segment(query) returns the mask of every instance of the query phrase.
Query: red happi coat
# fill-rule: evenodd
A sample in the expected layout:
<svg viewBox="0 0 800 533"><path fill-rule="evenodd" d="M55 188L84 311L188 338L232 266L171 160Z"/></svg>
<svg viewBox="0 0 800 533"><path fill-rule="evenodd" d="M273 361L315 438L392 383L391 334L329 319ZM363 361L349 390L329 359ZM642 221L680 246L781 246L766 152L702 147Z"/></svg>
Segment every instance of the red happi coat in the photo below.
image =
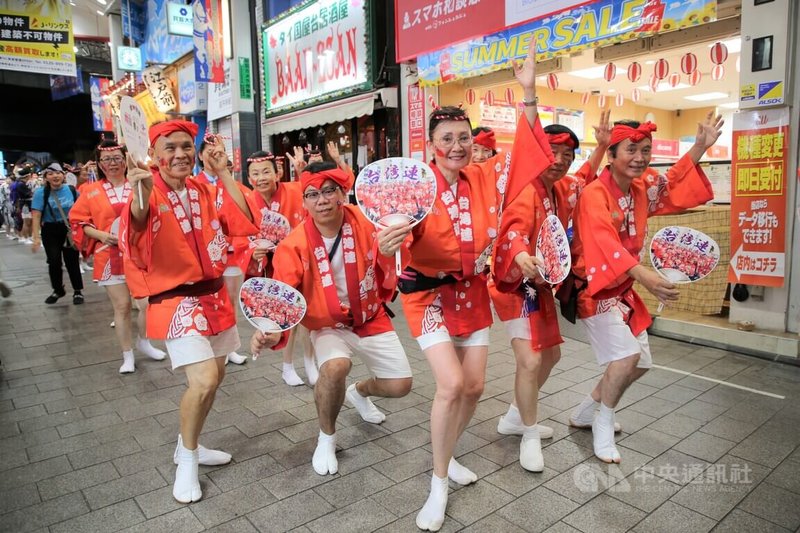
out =
<svg viewBox="0 0 800 533"><path fill-rule="evenodd" d="M524 188L520 194L507 205L501 216L500 233L494 252L492 266L493 283L490 281L490 294L497 313L503 322L519 318L528 318L530 322L533 350L539 351L562 343L553 295L553 288L547 283L529 288L521 288L522 273L513 260L522 251L535 255L536 242L542 224L548 215L556 214L569 235L571 231L573 211L584 182L592 179L590 163L586 162L574 176L565 176L554 184L550 199L542 181L538 178Z"/></svg>
<svg viewBox="0 0 800 533"><path fill-rule="evenodd" d="M306 215L300 182L280 182L268 205L259 192L255 190L248 191L246 198L253 214L255 225L260 224L262 216L265 211L272 211L283 215L288 221L291 228L295 228L302 222ZM273 268L269 255L260 261L252 261L252 255L256 248L254 235L249 237L238 237L233 239L235 260L247 278L259 276L271 277Z"/></svg>
<svg viewBox="0 0 800 533"><path fill-rule="evenodd" d="M390 299L394 293L397 282L394 257L386 258L378 253L375 228L355 206L343 205L345 215L341 233L340 249L342 253L348 288L349 307L343 306L337 296L333 276L324 243L311 217L295 228L278 246L273 258L274 278L298 289L306 299L307 311L302 324L310 330L315 331L325 328L350 328L360 336L364 337L394 330L382 304ZM407 256L408 252L404 249L402 253Z"/></svg>
<svg viewBox="0 0 800 533"><path fill-rule="evenodd" d="M650 168L641 176L632 181L628 198L620 190L607 167L595 181L585 187L579 199L575 215L575 235L572 248L573 258L573 271L576 276L587 281L587 288L579 293L578 308L579 318L587 318L617 308L623 313L634 335L638 335L652 323L650 315L641 299L632 288L634 280L626 273L639 263L646 239L648 217L676 213L705 203L714 198L711 186L703 170L685 155L662 176Z"/></svg>
<svg viewBox="0 0 800 533"><path fill-rule="evenodd" d="M112 275L124 275L124 259L118 246L105 246L99 241L90 237L84 233L84 227L89 227L105 232L110 232L114 220L118 218L129 201L131 190L130 185L125 181L122 195L117 196L114 188L108 180L104 179L93 183L84 183L82 187L83 191L70 211L69 218L76 244L86 258L94 254L93 273L93 280L97 282L110 280Z"/></svg>
<svg viewBox="0 0 800 533"><path fill-rule="evenodd" d="M433 332L445 325L451 336L465 336L491 325L492 319L487 282L486 266L495 240L498 234L498 214L504 191L508 188L510 195L516 196L532 178L547 168L553 162L547 139L538 120L532 128L523 115L517 127L513 151L508 154L495 156L484 163L469 165L460 171L454 192L436 166L431 165L437 178L437 196L430 214L412 231L410 267L428 277L437 278L452 276L456 281L430 290L401 294L403 308L413 337Z"/></svg>
<svg viewBox="0 0 800 533"><path fill-rule="evenodd" d="M189 178L186 183L192 211L183 218L176 214L183 205L161 179L154 171L155 184L150 198L146 227L139 232L133 227L129 203L121 214L120 243L126 258L126 268L141 273L141 283L130 284L132 294L137 297L154 296L182 285L211 280L221 277L228 263L229 236L246 236L256 232L256 228L239 208L224 187L214 187ZM226 289L224 285L214 293L197 296L174 296L149 305L147 311L147 334L148 338L163 339L199 335L207 336L216 335L236 324L235 312Z"/></svg>

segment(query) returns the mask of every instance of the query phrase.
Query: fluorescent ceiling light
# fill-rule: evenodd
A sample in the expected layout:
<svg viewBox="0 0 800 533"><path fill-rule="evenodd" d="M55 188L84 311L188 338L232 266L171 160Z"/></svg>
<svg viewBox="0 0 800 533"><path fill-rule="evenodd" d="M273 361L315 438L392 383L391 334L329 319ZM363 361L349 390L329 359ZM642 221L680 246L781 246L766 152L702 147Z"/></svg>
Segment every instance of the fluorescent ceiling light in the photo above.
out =
<svg viewBox="0 0 800 533"><path fill-rule="evenodd" d="M726 46L729 54L739 53L741 50L741 40L740 36L735 38L729 39L721 42ZM708 45L707 44L708 48L712 48L716 41Z"/></svg>
<svg viewBox="0 0 800 533"><path fill-rule="evenodd" d="M666 81L663 81L658 84L657 88L657 92L659 93L688 88L690 86L681 82L677 86L673 87ZM643 91L653 92L648 85L644 85L637 88Z"/></svg>
<svg viewBox="0 0 800 533"><path fill-rule="evenodd" d="M708 92L710 93L705 93L693 95L683 97L688 100L701 102L702 101L706 101L719 99L724 98L728 98L728 93L718 92Z"/></svg>
<svg viewBox="0 0 800 533"><path fill-rule="evenodd" d="M730 102L728 103L720 104L719 103L717 107L721 108L730 109L738 109L740 103L736 102Z"/></svg>
<svg viewBox="0 0 800 533"><path fill-rule="evenodd" d="M104 16L104 13L102 11L98 10L96 10L96 13L100 16Z"/></svg>
<svg viewBox="0 0 800 533"><path fill-rule="evenodd" d="M578 77L586 79L599 79L603 77L605 66L599 66L595 67L568 72L567 74Z"/></svg>
<svg viewBox="0 0 800 533"><path fill-rule="evenodd" d="M107 1L105 0L96 0L102 5L107 5Z"/></svg>

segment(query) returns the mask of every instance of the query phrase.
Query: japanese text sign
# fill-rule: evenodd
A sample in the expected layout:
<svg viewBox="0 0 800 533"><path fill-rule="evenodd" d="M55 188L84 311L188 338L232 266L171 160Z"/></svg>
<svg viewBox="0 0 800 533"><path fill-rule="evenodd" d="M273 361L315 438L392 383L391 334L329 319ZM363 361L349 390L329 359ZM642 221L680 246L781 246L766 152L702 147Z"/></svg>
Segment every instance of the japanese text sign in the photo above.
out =
<svg viewBox="0 0 800 533"><path fill-rule="evenodd" d="M424 93L417 83L408 87L408 113L409 145L410 157L419 161L424 162L425 156L425 116Z"/></svg>
<svg viewBox="0 0 800 533"><path fill-rule="evenodd" d="M306 5L275 22L263 30L266 103L268 113L289 108L310 100L321 100L343 95L345 91L367 84L369 61L366 28L366 2L362 0L321 0Z"/></svg>
<svg viewBox="0 0 800 533"><path fill-rule="evenodd" d="M71 6L66 2L53 2L44 7L36 3L23 0L7 0L0 4L0 70L8 70L66 76L76 76L75 54L73 48L72 17Z"/></svg>
<svg viewBox="0 0 800 533"><path fill-rule="evenodd" d="M785 274L785 250L787 189L786 184L789 147L789 108L772 109L734 114L732 148L733 146L731 201L731 248L732 254L728 278L729 282L777 287L783 286Z"/></svg>
<svg viewBox="0 0 800 533"><path fill-rule="evenodd" d="M170 80L166 78L162 69L158 66L150 66L142 72L142 77L144 82L154 101L159 112L166 113L173 110L177 107L177 102Z"/></svg>

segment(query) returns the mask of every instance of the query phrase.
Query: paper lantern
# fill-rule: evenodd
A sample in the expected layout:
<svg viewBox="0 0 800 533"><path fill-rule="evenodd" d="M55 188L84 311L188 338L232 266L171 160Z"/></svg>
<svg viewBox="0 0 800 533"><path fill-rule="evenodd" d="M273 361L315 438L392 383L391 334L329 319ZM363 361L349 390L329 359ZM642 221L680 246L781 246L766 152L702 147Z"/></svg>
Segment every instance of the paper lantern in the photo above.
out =
<svg viewBox="0 0 800 533"><path fill-rule="evenodd" d="M725 73L725 69L723 65L717 64L712 68L711 72L711 76L712 80L716 81L723 80Z"/></svg>
<svg viewBox="0 0 800 533"><path fill-rule="evenodd" d="M654 68L654 73L656 77L660 80L664 79L668 76L669 72L669 64L667 60L662 58L656 61Z"/></svg>
<svg viewBox="0 0 800 533"><path fill-rule="evenodd" d="M615 98L615 105L618 107L622 107L624 104L624 96L620 93L618 93Z"/></svg>
<svg viewBox="0 0 800 533"><path fill-rule="evenodd" d="M641 97L641 93L639 89L638 88L634 88L631 94L631 98L634 103L638 103Z"/></svg>
<svg viewBox="0 0 800 533"><path fill-rule="evenodd" d="M711 60L715 65L719 65L723 64L726 60L728 56L728 51L726 46L721 42L717 42L711 47L710 52L710 56Z"/></svg>
<svg viewBox="0 0 800 533"><path fill-rule="evenodd" d="M513 105L515 100L515 97L514 90L510 87L505 90L505 98L507 103L511 105Z"/></svg>
<svg viewBox="0 0 800 533"><path fill-rule="evenodd" d="M494 95L492 91L488 89L484 95L484 101L486 105L491 106L494 104Z"/></svg>
<svg viewBox="0 0 800 533"><path fill-rule="evenodd" d="M555 73L551 73L547 75L547 85L551 90L555 91L558 87L558 78L556 74Z"/></svg>
<svg viewBox="0 0 800 533"><path fill-rule="evenodd" d="M590 99L591 94L590 92L586 92L581 95L581 104L583 105L587 105Z"/></svg>
<svg viewBox="0 0 800 533"><path fill-rule="evenodd" d="M689 75L694 72L697 68L698 64L696 55L692 53L686 53L681 59L681 70L684 74Z"/></svg>
<svg viewBox="0 0 800 533"><path fill-rule="evenodd" d="M598 107L603 108L607 107L606 106L606 96L604 95L599 95L598 100Z"/></svg>
<svg viewBox="0 0 800 533"><path fill-rule="evenodd" d="M657 78L656 74L652 74L648 82L648 85L650 89L653 93L657 92L659 83L660 80Z"/></svg>
<svg viewBox="0 0 800 533"><path fill-rule="evenodd" d="M605 81L609 82L615 79L616 73L616 67L613 63L609 63L605 66L604 73L604 77Z"/></svg>
<svg viewBox="0 0 800 533"><path fill-rule="evenodd" d="M628 67L627 72L627 76L630 82L636 82L640 79L642 71L641 65L637 62L632 62Z"/></svg>
<svg viewBox="0 0 800 533"><path fill-rule="evenodd" d="M673 88L677 87L680 83L681 81L681 77L679 73L675 72L669 75L668 81L669 85Z"/></svg>
<svg viewBox="0 0 800 533"><path fill-rule="evenodd" d="M470 88L465 91L465 101L466 101L468 105L473 105L476 97L475 90Z"/></svg>
<svg viewBox="0 0 800 533"><path fill-rule="evenodd" d="M701 74L700 70L696 70L690 74L689 77L689 82L691 86L695 86L699 84L702 78L702 74Z"/></svg>

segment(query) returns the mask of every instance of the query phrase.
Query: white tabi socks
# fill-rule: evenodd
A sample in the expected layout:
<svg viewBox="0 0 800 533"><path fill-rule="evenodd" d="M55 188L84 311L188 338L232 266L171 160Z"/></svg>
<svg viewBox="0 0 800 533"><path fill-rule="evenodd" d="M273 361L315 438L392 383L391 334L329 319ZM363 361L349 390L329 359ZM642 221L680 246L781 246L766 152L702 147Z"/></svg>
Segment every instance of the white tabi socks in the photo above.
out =
<svg viewBox="0 0 800 533"><path fill-rule="evenodd" d="M179 442L177 454L178 464L176 469L175 482L173 488L173 495L176 500L181 503L189 503L199 501L202 497L202 492L198 476L198 466L199 462L198 449L188 450Z"/></svg>
<svg viewBox="0 0 800 533"><path fill-rule="evenodd" d="M462 465L453 457L451 457L448 467L448 478L461 485L468 485L477 481L477 475L466 467Z"/></svg>
<svg viewBox="0 0 800 533"><path fill-rule="evenodd" d="M538 427L534 425L532 426L525 426L524 432L520 444L520 465L526 470L532 472L542 472L544 468L544 464Z"/></svg>
<svg viewBox="0 0 800 533"><path fill-rule="evenodd" d="M593 436L593 446L595 455L602 461L606 463L621 463L621 457L615 445L614 438L614 409L606 406L601 403L599 413L595 418L592 426Z"/></svg>
<svg viewBox="0 0 800 533"><path fill-rule="evenodd" d="M123 360L123 364L119 369L119 374L133 373L135 370L134 355L132 350L122 351Z"/></svg>
<svg viewBox="0 0 800 533"><path fill-rule="evenodd" d="M154 360L159 361L165 360L166 354L167 353L155 347L150 343L149 339L139 337L136 342L135 349L140 353Z"/></svg>
<svg viewBox="0 0 800 533"><path fill-rule="evenodd" d="M320 475L334 474L338 472L338 461L335 454L336 444L336 438L335 434L329 435L320 430L318 441L312 460L312 465L316 473Z"/></svg>
<svg viewBox="0 0 800 533"><path fill-rule="evenodd" d="M292 363L288 363L284 362L282 368L282 378L285 383L290 386L299 386L305 384L297 373Z"/></svg>
<svg viewBox="0 0 800 533"><path fill-rule="evenodd" d="M428 499L416 517L416 524L419 529L426 531L439 531L444 521L445 514L448 498L448 477L440 478L432 473L431 486L431 490Z"/></svg>

